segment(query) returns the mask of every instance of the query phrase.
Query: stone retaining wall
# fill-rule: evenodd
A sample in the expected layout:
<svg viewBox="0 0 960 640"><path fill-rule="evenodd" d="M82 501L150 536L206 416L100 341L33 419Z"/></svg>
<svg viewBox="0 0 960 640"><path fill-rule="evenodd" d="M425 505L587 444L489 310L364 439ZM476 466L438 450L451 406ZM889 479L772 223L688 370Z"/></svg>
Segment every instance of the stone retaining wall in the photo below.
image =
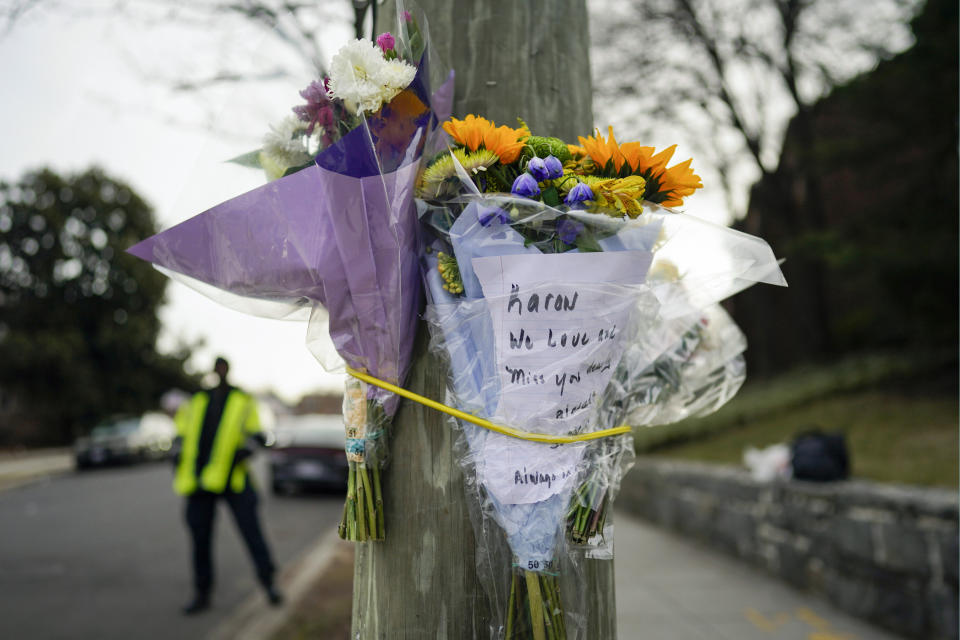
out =
<svg viewBox="0 0 960 640"><path fill-rule="evenodd" d="M764 568L796 586L822 594L841 609L911 638L939 639L958 638L958 492L898 486L854 481L822 484L796 481L755 482L745 470L683 462L654 461L642 458L624 480L617 507L707 543Z"/></svg>

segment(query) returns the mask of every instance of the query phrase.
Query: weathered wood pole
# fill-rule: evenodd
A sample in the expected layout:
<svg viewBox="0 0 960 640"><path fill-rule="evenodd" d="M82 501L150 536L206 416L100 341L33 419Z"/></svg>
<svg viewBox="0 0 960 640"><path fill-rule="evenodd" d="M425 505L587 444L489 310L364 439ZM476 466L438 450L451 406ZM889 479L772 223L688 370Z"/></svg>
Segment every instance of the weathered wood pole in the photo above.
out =
<svg viewBox="0 0 960 640"><path fill-rule="evenodd" d="M361 639L488 638L495 605L489 602L477 575L474 536L464 490L464 477L454 452L455 435L439 412L405 400L395 419L390 446L391 463L385 474L386 542L356 545L352 637ZM481 114L499 123L514 125L519 115L538 133L574 140L592 129L591 85L588 50L589 38L585 0L524 1L508 0L417 0L428 18L430 38L438 54L434 64L434 77L452 65L456 72L454 115ZM593 640L615 637L615 611L612 561L589 560L582 577L587 589L587 637ZM446 370L427 350L427 327L421 323L408 388L429 397L444 398ZM379 31L392 29L395 13L391 1L378 8ZM510 561L505 541L495 554ZM565 595L577 593L573 583L563 588Z"/></svg>

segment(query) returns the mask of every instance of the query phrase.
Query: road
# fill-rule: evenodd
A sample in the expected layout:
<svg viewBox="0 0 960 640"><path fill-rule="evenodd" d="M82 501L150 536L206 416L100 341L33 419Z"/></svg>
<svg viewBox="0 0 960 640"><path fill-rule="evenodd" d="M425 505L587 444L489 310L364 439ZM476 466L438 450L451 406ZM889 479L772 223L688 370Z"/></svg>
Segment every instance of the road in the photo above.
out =
<svg viewBox="0 0 960 640"><path fill-rule="evenodd" d="M191 589L187 533L182 518L182 501L171 491L171 468L161 463L138 466L69 473L0 493L0 638L41 640L65 638L127 639L203 638L258 588L253 570L226 505L218 509L215 539L216 584L212 611L190 619L180 614L180 606L189 598ZM275 497L261 490L261 512L277 565L286 567L338 522L342 506L342 495ZM266 479L261 459L257 475L262 488Z"/></svg>

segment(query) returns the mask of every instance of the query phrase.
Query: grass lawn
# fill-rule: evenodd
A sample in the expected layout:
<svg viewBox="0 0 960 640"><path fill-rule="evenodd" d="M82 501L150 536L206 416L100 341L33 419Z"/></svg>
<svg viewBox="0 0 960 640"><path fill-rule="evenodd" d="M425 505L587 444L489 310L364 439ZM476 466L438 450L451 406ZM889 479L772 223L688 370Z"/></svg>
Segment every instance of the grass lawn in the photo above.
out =
<svg viewBox="0 0 960 640"><path fill-rule="evenodd" d="M905 385L886 384L881 387L822 396L782 410L775 410L703 436L653 449L649 455L730 464L742 464L743 450L749 446L761 448L779 442L788 442L797 433L814 427L845 433L851 456L853 476L883 482L958 487L958 406L954 373L954 383L932 390L916 383Z"/></svg>

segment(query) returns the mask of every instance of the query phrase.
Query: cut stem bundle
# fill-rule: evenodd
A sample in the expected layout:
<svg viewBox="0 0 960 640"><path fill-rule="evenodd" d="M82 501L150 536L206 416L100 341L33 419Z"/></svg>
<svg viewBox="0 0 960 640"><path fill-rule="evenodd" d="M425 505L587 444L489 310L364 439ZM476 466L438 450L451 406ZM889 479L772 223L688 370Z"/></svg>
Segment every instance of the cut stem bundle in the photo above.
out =
<svg viewBox="0 0 960 640"><path fill-rule="evenodd" d="M566 640L565 618L560 594L559 579L556 575L525 570L513 570L511 574L511 585L508 601L505 640Z"/></svg>
<svg viewBox="0 0 960 640"><path fill-rule="evenodd" d="M339 535L342 539L358 542L371 540L380 541L385 539L384 509L380 468L385 457L385 435L388 419L379 401L366 398L366 385L356 380L347 380L344 398L344 418L347 441L348 473L347 492L341 522L338 528Z"/></svg>
<svg viewBox="0 0 960 640"><path fill-rule="evenodd" d="M598 534L602 536L607 515L608 503L608 493L596 471L574 494L567 517L567 532L569 540L576 544L585 545Z"/></svg>

